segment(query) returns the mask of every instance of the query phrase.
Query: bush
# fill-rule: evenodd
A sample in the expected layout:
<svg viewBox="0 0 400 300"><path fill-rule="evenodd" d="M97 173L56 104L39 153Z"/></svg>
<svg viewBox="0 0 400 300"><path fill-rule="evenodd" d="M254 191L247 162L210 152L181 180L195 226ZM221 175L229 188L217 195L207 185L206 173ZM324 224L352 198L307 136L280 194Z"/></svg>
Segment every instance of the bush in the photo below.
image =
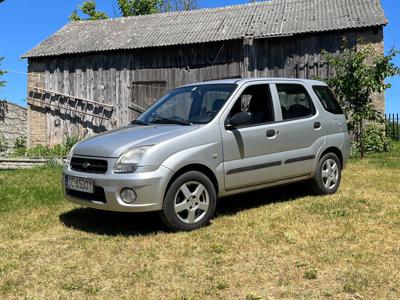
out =
<svg viewBox="0 0 400 300"><path fill-rule="evenodd" d="M42 145L38 145L34 147L27 149L25 140L21 138L15 142L14 156L25 156L33 158L48 158L63 157L67 156L72 147L79 141L79 136L68 136L64 138L63 143L56 145L52 147Z"/></svg>
<svg viewBox="0 0 400 300"><path fill-rule="evenodd" d="M368 125L365 129L363 133L364 147L366 153L376 153L389 152L391 148L391 142L390 138L386 137L385 129L380 127L376 125ZM355 152L359 152L360 150L357 144L353 144Z"/></svg>
<svg viewBox="0 0 400 300"><path fill-rule="evenodd" d="M66 135L63 142L63 146L67 156L73 146L81 140L78 135L74 135L70 136Z"/></svg>
<svg viewBox="0 0 400 300"><path fill-rule="evenodd" d="M13 154L16 156L25 156L27 151L26 142L26 137L21 137L17 138L14 144L14 149Z"/></svg>

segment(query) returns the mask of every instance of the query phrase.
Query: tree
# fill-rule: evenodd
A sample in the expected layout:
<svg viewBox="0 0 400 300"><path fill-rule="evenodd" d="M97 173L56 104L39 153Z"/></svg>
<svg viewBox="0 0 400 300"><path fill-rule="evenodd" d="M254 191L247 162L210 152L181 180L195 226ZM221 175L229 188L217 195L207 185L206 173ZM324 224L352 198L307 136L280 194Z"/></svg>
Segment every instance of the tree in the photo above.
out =
<svg viewBox="0 0 400 300"><path fill-rule="evenodd" d="M388 55L377 53L371 46L364 46L359 49L354 48L350 49L343 47L341 53L337 56L324 52L324 56L328 64L334 68L334 73L330 78L326 80L338 98L344 108L349 120L349 127L356 139L361 158L363 158L365 153L364 142L364 127L366 121L384 123L383 118L373 105L373 96L379 93L383 93L392 85L385 83L385 79L400 74L400 68L394 65L393 59L399 52L393 49L389 51Z"/></svg>
<svg viewBox="0 0 400 300"><path fill-rule="evenodd" d="M7 81L1 80L1 77L7 73L8 72L4 70L0 70L0 88L5 86L6 82ZM4 58L2 57L0 57L0 65L1 63Z"/></svg>
<svg viewBox="0 0 400 300"><path fill-rule="evenodd" d="M196 0L164 0L163 2L162 11L186 11L190 10L197 9L199 8L198 1Z"/></svg>
<svg viewBox="0 0 400 300"><path fill-rule="evenodd" d="M163 2L162 0L117 0L118 5L122 16L124 17L142 15L153 14L159 12L160 12Z"/></svg>
<svg viewBox="0 0 400 300"><path fill-rule="evenodd" d="M134 16L152 14L162 12L175 11L190 10L198 8L198 0L117 0L118 7L122 17ZM108 17L107 13L96 11L96 5L95 0L90 0L92 1L87 1L80 5L79 9L73 11L69 18L72 21L88 20L92 20L107 19ZM82 13L87 17L80 17L78 10Z"/></svg>
<svg viewBox="0 0 400 300"><path fill-rule="evenodd" d="M108 15L106 13L97 11L96 8L96 4L94 0L90 0L92 1L87 1L83 3L83 4L79 6L79 10L87 17L84 18L80 17L77 10L74 10L70 17L69 16L70 21L91 20L97 20L108 19Z"/></svg>

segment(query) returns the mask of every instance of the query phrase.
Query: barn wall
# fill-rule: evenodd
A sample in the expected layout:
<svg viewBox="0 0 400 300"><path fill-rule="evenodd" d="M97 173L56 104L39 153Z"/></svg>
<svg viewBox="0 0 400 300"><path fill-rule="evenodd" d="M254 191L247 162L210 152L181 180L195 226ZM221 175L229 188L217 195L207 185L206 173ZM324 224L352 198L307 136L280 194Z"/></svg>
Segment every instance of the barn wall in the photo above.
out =
<svg viewBox="0 0 400 300"><path fill-rule="evenodd" d="M381 28L364 30L300 35L291 37L262 39L248 39L213 43L126 51L102 52L90 54L53 57L29 60L30 70L30 80L32 84L62 93L115 105L109 121L74 113L66 113L62 110L46 109L45 119L43 112L33 107L30 109L31 121L31 140L33 144L43 141L43 133L45 143L51 145L61 142L65 134L78 134L85 136L111 129L127 124L138 115L137 106L147 107L168 90L187 83L221 78L244 77L283 77L314 78L315 76L326 77L331 71L321 57L322 48L331 53L339 53L344 35L350 47L354 46L360 38L364 39L366 44L372 44L376 48L383 51L383 34ZM383 109L385 99L377 97L378 108ZM83 104L78 103L77 109L83 110ZM53 101L58 101L57 97L53 97ZM100 109L96 113L101 114Z"/></svg>

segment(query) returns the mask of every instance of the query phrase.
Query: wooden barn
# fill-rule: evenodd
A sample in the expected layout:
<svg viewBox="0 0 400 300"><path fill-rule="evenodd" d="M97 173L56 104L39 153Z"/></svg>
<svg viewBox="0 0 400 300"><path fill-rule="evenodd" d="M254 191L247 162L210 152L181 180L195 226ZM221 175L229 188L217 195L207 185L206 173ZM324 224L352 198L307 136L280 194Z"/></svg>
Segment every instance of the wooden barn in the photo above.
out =
<svg viewBox="0 0 400 300"><path fill-rule="evenodd" d="M379 0L271 0L271 1L235 6L95 21L83 21L71 22L23 56L28 59L28 142L31 146L39 144L53 145L61 142L64 136L73 134L88 135L118 127L130 123L142 109L147 107L171 88L193 82L224 78L249 77L291 77L308 78L329 76L331 71L321 55L323 49L331 53L338 53L345 39L348 47L370 44L376 49L383 52L383 27L387 22ZM377 109L384 110L384 95L376 99Z"/></svg>

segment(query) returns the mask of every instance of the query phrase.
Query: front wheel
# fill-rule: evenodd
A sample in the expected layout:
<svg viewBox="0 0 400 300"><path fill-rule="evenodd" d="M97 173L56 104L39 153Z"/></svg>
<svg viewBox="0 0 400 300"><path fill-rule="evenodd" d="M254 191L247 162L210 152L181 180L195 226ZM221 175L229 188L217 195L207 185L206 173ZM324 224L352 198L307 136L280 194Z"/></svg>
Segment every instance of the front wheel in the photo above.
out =
<svg viewBox="0 0 400 300"><path fill-rule="evenodd" d="M162 219L166 226L175 231L190 231L201 227L209 223L215 212L216 204L216 191L210 179L205 175L196 171L190 171L179 176L170 186L166 194L163 205L163 209L160 214Z"/></svg>
<svg viewBox="0 0 400 300"><path fill-rule="evenodd" d="M314 177L311 181L311 186L313 190L316 194L323 195L333 194L336 193L340 185L341 179L341 173L342 169L340 161L335 153L327 153L322 157L318 163Z"/></svg>

